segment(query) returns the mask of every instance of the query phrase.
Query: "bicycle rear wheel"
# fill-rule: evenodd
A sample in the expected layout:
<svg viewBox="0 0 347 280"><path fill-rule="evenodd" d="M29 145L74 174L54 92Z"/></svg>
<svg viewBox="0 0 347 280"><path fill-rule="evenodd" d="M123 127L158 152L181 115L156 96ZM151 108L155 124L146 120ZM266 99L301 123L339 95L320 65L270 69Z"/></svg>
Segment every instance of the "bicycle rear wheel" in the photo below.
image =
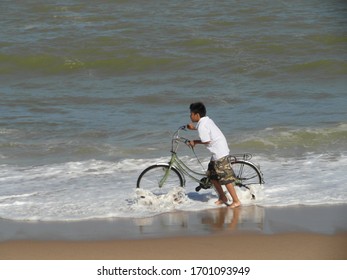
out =
<svg viewBox="0 0 347 280"><path fill-rule="evenodd" d="M139 176L137 182L137 188L141 188L151 192L156 195L158 195L166 193L173 188L178 187L184 187L184 181L182 176L176 169L172 168L168 174L167 178L163 180L163 179L167 173L169 166L165 164L159 164L157 165L153 165L145 169ZM162 187L159 186L163 183Z"/></svg>
<svg viewBox="0 0 347 280"><path fill-rule="evenodd" d="M231 162L231 165L237 179L235 183L236 186L245 187L252 184L262 184L263 182L262 174L260 172L254 165L250 163L245 161L240 160L238 161Z"/></svg>

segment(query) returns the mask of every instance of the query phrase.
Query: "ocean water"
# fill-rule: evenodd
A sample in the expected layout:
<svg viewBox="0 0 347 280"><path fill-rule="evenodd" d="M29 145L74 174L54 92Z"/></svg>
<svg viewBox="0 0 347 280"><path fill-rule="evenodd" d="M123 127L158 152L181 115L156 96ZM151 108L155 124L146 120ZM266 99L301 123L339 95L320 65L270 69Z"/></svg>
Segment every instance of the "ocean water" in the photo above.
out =
<svg viewBox="0 0 347 280"><path fill-rule="evenodd" d="M171 134L181 125L189 122L189 104L196 101L204 101L209 115L220 126L227 138L232 153L251 153L264 174L265 185L255 187L259 195L252 202L246 192L237 190L244 204L268 207L282 207L300 205L347 204L347 192L347 6L344 1L295 0L291 1L182 1L151 0L147 1L69 1L11 1L5 0L0 3L1 16L0 45L0 218L12 220L36 220L59 221L122 217L149 217L165 212L201 210L214 207L215 193L211 190L195 192L196 184L188 180L184 191L173 189L166 196L154 197L135 189L137 178L143 169L154 163L169 161ZM199 169L199 164L189 149L182 147L179 155L192 166ZM210 156L202 146L195 150L203 166L207 165ZM185 132L186 138L197 138L193 132Z"/></svg>

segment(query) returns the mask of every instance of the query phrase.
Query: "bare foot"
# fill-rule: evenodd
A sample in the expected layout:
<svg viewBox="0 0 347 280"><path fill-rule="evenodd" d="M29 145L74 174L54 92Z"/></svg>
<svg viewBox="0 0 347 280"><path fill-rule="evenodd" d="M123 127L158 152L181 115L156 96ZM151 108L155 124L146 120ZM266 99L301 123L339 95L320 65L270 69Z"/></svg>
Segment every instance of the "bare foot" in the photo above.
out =
<svg viewBox="0 0 347 280"><path fill-rule="evenodd" d="M231 208L236 208L242 205L241 204L240 202L234 202L228 207Z"/></svg>
<svg viewBox="0 0 347 280"><path fill-rule="evenodd" d="M215 204L218 205L223 205L224 204L223 200L220 199L216 201Z"/></svg>

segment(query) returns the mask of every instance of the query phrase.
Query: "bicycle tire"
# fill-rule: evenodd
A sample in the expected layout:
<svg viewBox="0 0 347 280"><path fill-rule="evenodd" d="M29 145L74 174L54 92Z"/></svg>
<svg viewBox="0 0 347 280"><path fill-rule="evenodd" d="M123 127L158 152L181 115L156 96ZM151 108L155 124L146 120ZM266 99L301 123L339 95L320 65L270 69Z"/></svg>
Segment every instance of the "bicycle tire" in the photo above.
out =
<svg viewBox="0 0 347 280"><path fill-rule="evenodd" d="M235 185L237 186L244 187L248 188L248 185L255 184L262 184L263 182L262 174L261 173L256 166L249 162L240 160L236 160L238 161L231 162L231 165L236 177L236 180Z"/></svg>
<svg viewBox="0 0 347 280"><path fill-rule="evenodd" d="M158 195L166 193L173 188L178 187L184 187L184 181L182 175L175 168L171 168L169 175L162 187L159 187L159 182L161 181L169 167L169 164L158 164L150 166L141 172L138 178L136 187L149 191L156 195Z"/></svg>

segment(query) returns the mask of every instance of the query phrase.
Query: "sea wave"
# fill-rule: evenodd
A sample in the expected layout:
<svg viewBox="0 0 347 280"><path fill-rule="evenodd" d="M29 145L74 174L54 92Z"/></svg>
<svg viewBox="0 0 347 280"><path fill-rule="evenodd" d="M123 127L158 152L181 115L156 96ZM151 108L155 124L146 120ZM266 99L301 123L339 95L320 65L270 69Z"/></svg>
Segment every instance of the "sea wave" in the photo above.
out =
<svg viewBox="0 0 347 280"><path fill-rule="evenodd" d="M321 60L311 61L303 63L299 63L284 67L284 71L285 70L291 73L298 73L300 74L305 73L309 73L310 75L326 73L328 76L345 75L347 74L347 62L345 61L338 60L332 59L323 59Z"/></svg>
<svg viewBox="0 0 347 280"><path fill-rule="evenodd" d="M247 135L243 135L235 139L231 139L232 147L237 150L254 151L266 154L278 154L282 155L287 154L291 156L298 156L307 153L321 153L321 151L331 152L335 152L339 153L347 150L347 124L342 123L334 126L315 128L303 128L273 127Z"/></svg>
<svg viewBox="0 0 347 280"><path fill-rule="evenodd" d="M145 190L136 189L136 180L143 169L156 162L165 162L168 158L127 159L116 162L93 160L70 162L24 167L20 167L12 165L1 165L0 212L0 218L12 220L28 220L65 221L101 218L132 217L151 217L160 213L176 211L194 211L215 208L216 193L212 190L201 190L198 194L195 190L196 184L188 178L185 188L177 191L173 189L161 197L157 197ZM298 158L291 158L255 156L252 160L259 164L265 179L265 185L254 185L251 189L256 190L257 196L255 200L250 199L248 190L236 189L243 205L254 205L270 207L283 207L297 205L333 205L347 203L347 195L344 182L346 157L340 156L332 157L326 154L309 154L304 157ZM184 161L191 161L188 157Z"/></svg>
<svg viewBox="0 0 347 280"><path fill-rule="evenodd" d="M131 73L147 73L151 71L165 71L166 69L175 70L181 69L186 63L182 60L172 57L164 57L146 56L138 54L129 56L115 56L114 54L108 57L98 58L95 57L91 58L68 57L48 54L29 54L25 55L11 54L0 54L0 73L4 74L23 73L43 73L47 75L65 74L69 74L74 72L92 70L108 73L118 74Z"/></svg>
<svg viewBox="0 0 347 280"><path fill-rule="evenodd" d="M24 163L29 162L59 162L76 159L84 160L89 159L102 159L115 160L132 157L137 158L160 155L169 155L170 143L170 134L166 131L162 132L156 131L150 132L141 130L124 128L115 132L102 129L90 129L86 131L75 132L61 131L58 125L55 133L50 126L39 131L31 131L29 134L22 130L2 130L3 140L0 144L2 162L12 161ZM323 151L327 153L340 154L347 151L347 124L343 123L334 126L311 128L271 127L256 131L246 131L242 133L235 133L231 136L227 137L232 153L248 153L261 154L265 156L270 155L297 157L310 153L319 154ZM209 158L204 149L198 147L196 152L201 156ZM190 151L183 148L178 151L184 155L191 155ZM46 134L50 134L48 140ZM190 133L187 137L193 137ZM61 133L65 134L63 139Z"/></svg>

